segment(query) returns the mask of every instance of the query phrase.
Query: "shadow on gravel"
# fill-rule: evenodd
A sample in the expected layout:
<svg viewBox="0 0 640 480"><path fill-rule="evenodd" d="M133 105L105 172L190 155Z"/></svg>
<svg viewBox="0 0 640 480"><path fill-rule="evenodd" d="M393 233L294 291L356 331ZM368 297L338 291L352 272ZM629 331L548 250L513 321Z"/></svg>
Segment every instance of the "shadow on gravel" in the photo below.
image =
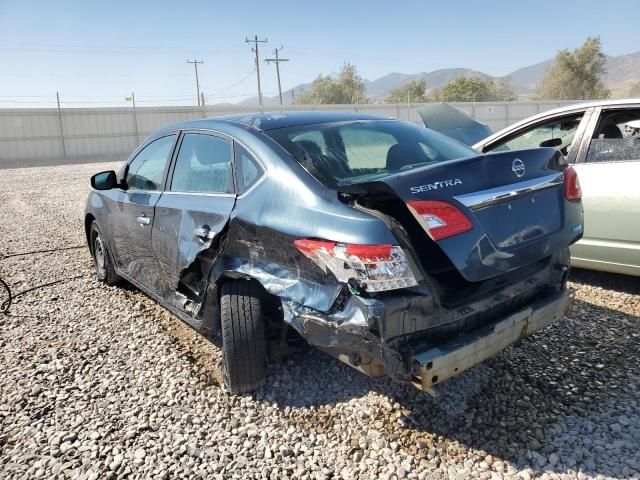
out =
<svg viewBox="0 0 640 480"><path fill-rule="evenodd" d="M572 268L569 279L572 282L583 284L587 284L591 286L624 293L636 295L640 295L640 277L590 270Z"/></svg>
<svg viewBox="0 0 640 480"><path fill-rule="evenodd" d="M588 474L629 478L640 469L640 445L629 438L627 425L638 423L640 318L578 300L571 314L558 324L443 385L440 397L435 399L411 387L387 381L373 381L316 351L294 356L284 365L274 365L270 382L258 395L258 399L273 401L285 407L312 407L308 428L313 431L332 417L331 405L366 396L373 391L389 397L394 404L390 412L359 411L355 404L353 415L371 415L370 421L380 424L387 442L397 441L409 453L435 462L446 461L447 456L466 457L464 450L469 447L489 455L487 462L507 460L521 468L530 467L533 471L562 473L581 471ZM640 435L640 430L634 429L633 435ZM333 419L347 423L349 419Z"/></svg>

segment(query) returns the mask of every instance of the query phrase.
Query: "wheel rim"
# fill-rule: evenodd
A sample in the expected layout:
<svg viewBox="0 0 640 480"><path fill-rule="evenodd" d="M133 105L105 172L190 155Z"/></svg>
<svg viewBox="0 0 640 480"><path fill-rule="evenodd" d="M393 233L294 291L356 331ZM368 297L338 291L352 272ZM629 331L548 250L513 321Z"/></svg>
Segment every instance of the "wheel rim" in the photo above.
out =
<svg viewBox="0 0 640 480"><path fill-rule="evenodd" d="M98 234L95 239L94 244L94 257L97 271L99 276L103 276L105 269L105 265L106 257L105 247L102 239L100 235Z"/></svg>

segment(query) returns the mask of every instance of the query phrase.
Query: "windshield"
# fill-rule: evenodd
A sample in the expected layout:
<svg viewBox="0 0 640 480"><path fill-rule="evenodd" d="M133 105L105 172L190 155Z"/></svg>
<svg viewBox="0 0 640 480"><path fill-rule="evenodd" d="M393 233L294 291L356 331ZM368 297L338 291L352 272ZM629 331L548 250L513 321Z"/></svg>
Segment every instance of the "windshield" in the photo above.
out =
<svg viewBox="0 0 640 480"><path fill-rule="evenodd" d="M395 173L449 160L477 155L474 150L450 138L428 129L404 122L381 120L315 124L278 129L265 132L286 149L300 164L325 185L332 187L374 180Z"/></svg>

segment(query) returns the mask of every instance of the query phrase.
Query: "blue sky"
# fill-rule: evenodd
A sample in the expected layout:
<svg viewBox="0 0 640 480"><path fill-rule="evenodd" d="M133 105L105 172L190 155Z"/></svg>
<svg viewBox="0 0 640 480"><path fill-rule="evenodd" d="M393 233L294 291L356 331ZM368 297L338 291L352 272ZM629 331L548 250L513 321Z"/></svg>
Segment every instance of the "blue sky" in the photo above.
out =
<svg viewBox="0 0 640 480"><path fill-rule="evenodd" d="M200 69L201 85L209 103L240 100L245 95L254 95L256 88L252 54L244 39L255 34L270 41L262 45L261 58L283 44L282 54L292 61L282 64L283 89L314 79L317 75L335 72L345 60L354 63L363 77L371 80L390 72L412 73L452 67L470 67L497 76L553 56L558 49L578 47L589 35L600 35L606 54L615 55L640 51L640 1L615 2L576 0L424 2L416 1L268 1L256 2L249 0L230 2L198 1L54 1L0 0L0 106L23 106L26 101L42 106L55 99L55 92L59 90L63 101L126 105L123 97L133 90L141 104L189 104L195 96L193 66L186 64L187 57L205 60ZM264 92L271 94L278 92L274 66L261 64Z"/></svg>

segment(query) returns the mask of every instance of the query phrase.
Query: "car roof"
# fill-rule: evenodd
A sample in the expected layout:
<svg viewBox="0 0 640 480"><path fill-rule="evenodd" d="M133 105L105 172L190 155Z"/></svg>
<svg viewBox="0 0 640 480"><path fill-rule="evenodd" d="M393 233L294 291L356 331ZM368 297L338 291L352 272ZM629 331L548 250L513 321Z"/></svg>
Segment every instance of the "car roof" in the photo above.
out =
<svg viewBox="0 0 640 480"><path fill-rule="evenodd" d="M282 112L247 113L215 117L179 123L162 129L163 130L170 130L194 128L217 128L221 123L244 124L263 131L296 126L324 123L350 121L397 120L391 117L387 117L350 112L316 111L286 111Z"/></svg>
<svg viewBox="0 0 640 480"><path fill-rule="evenodd" d="M592 101L573 104L550 110L547 110L538 114L530 116L498 131L473 145L472 148L477 148L492 141L496 138L503 136L505 132L511 131L536 120L584 109L596 107L602 107L626 105L633 105L640 106L640 98L631 98L629 99L605 100Z"/></svg>

